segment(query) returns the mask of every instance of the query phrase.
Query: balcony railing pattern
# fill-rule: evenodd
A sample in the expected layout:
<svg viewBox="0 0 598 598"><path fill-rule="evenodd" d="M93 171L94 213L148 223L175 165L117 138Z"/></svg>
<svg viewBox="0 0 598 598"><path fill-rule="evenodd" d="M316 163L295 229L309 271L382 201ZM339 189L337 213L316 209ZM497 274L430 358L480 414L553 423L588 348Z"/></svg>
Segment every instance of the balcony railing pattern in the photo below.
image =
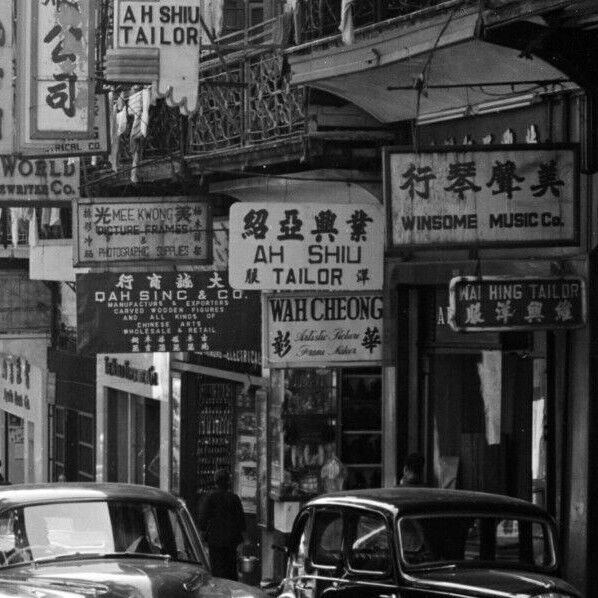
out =
<svg viewBox="0 0 598 598"><path fill-rule="evenodd" d="M290 72L280 49L270 48L274 39L276 19L240 32L223 37L218 42L223 48L217 53L212 50L203 52L200 67L199 111L189 118L189 152L193 154L221 149L248 146L299 134L306 130L305 89L290 86Z"/></svg>

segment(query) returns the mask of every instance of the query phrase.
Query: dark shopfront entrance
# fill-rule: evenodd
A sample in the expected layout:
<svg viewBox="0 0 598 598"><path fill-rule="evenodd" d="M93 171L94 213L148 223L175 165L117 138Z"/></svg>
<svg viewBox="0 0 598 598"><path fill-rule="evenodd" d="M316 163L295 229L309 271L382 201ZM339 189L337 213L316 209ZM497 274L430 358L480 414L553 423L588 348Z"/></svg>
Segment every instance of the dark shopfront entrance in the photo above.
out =
<svg viewBox="0 0 598 598"><path fill-rule="evenodd" d="M399 336L398 363L403 372L398 372L399 412L407 409L406 428L400 436L408 439L402 452L418 450L426 455L427 479L431 485L501 493L534 501L558 516L557 509L559 480L563 473L556 465L561 459L565 406L565 356L567 333L547 331L528 333L455 333L448 324L448 287L425 287L399 289L399 330L408 330L409 334Z"/></svg>

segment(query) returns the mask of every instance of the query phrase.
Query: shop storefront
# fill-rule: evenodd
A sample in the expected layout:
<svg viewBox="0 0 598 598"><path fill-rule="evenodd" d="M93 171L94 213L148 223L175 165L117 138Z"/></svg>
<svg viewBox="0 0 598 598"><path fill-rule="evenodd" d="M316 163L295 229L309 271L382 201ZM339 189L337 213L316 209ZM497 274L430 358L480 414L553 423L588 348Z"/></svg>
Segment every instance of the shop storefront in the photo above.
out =
<svg viewBox="0 0 598 598"><path fill-rule="evenodd" d="M96 480L101 481L135 483L169 489L169 453L170 431L169 394L169 353L149 353L145 354L97 354L96 431L97 455Z"/></svg>
<svg viewBox="0 0 598 598"><path fill-rule="evenodd" d="M42 482L47 480L48 447L47 436L48 410L48 369L40 361L45 353L46 335L35 338L8 340L3 341L3 348L8 349L12 346L23 353L0 353L0 437L2 441L0 451L3 465L2 474L11 484Z"/></svg>
<svg viewBox="0 0 598 598"><path fill-rule="evenodd" d="M573 492L583 502L583 486L569 476L574 458L582 468L587 455L571 432L575 420L575 437L581 439L588 433L581 423L587 410L588 369L584 355L587 350L586 299L587 257L579 248L585 243L578 224L580 206L577 149L574 145L509 145L429 148L416 153L401 149L389 149L385 158L389 221L385 290L386 322L385 368L394 382L385 392L385 403L395 403L395 429L386 439L396 450L398 472L407 453L418 450L425 458L428 485L495 492L531 500L547 508L564 528L572 521L567 505Z"/></svg>
<svg viewBox="0 0 598 598"><path fill-rule="evenodd" d="M53 482L63 478L67 481L95 481L96 467L96 357L79 355L67 350L57 348L48 350L49 369L55 376L55 403L49 406L50 465L49 477Z"/></svg>

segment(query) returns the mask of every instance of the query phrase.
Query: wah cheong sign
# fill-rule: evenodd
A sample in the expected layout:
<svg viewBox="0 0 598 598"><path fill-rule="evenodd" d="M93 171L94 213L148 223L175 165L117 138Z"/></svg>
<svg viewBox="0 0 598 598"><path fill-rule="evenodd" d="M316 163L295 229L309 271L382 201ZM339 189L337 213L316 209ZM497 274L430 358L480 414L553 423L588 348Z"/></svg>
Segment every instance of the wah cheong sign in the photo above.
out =
<svg viewBox="0 0 598 598"><path fill-rule="evenodd" d="M136 198L135 201L124 202L122 198L97 198L80 200L73 205L73 211L76 216L76 247L75 260L78 265L93 265L99 263L131 263L175 261L179 263L206 263L211 261L211 248L212 232L209 206L204 202L196 202L195 198L182 196L165 198L157 197Z"/></svg>
<svg viewBox="0 0 598 598"><path fill-rule="evenodd" d="M452 246L527 245L551 245L576 244L578 237L578 147L571 144L549 145L530 144L493 146L448 146L428 149L415 153L389 148L385 153L386 193L389 200L390 243L396 248L407 246L448 247Z"/></svg>
<svg viewBox="0 0 598 598"><path fill-rule="evenodd" d="M449 288L450 311L449 322L453 330L466 332L485 331L499 331L572 328L584 326L586 319L586 300L585 281L579 277L548 278L456 277L451 280Z"/></svg>
<svg viewBox="0 0 598 598"><path fill-rule="evenodd" d="M232 205L230 211L229 264L231 286L242 289L271 290L327 290L336 291L359 290L381 290L383 283L384 216L381 206L374 204L276 203L239 202Z"/></svg>
<svg viewBox="0 0 598 598"><path fill-rule="evenodd" d="M121 272L77 275L77 315L78 351L84 353L142 353L191 351L230 361L261 365L261 306L259 294L230 289L225 272Z"/></svg>
<svg viewBox="0 0 598 598"><path fill-rule="evenodd" d="M278 294L268 296L266 300L267 312L266 342L267 350L267 367L296 367L344 363L379 362L382 358L383 299L381 294L354 293L313 295L297 294Z"/></svg>

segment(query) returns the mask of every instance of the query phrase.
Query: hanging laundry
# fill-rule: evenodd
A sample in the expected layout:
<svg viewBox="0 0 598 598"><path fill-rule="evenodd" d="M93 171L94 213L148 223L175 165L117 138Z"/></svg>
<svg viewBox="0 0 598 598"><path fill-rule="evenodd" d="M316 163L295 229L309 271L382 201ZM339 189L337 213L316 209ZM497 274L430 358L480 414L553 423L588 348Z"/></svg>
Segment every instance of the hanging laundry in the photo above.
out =
<svg viewBox="0 0 598 598"><path fill-rule="evenodd" d="M342 34L342 40L346 45L350 45L354 43L354 33L353 8L354 0L342 0L341 11L341 18L339 28Z"/></svg>
<svg viewBox="0 0 598 598"><path fill-rule="evenodd" d="M27 216L28 221L29 219L28 241L29 247L37 247L39 238L38 231L37 218L36 209L32 207L28 209Z"/></svg>
<svg viewBox="0 0 598 598"><path fill-rule="evenodd" d="M224 0L205 0L202 2L201 9L202 17L207 28L215 37L219 37L222 31L223 21L223 10Z"/></svg>

